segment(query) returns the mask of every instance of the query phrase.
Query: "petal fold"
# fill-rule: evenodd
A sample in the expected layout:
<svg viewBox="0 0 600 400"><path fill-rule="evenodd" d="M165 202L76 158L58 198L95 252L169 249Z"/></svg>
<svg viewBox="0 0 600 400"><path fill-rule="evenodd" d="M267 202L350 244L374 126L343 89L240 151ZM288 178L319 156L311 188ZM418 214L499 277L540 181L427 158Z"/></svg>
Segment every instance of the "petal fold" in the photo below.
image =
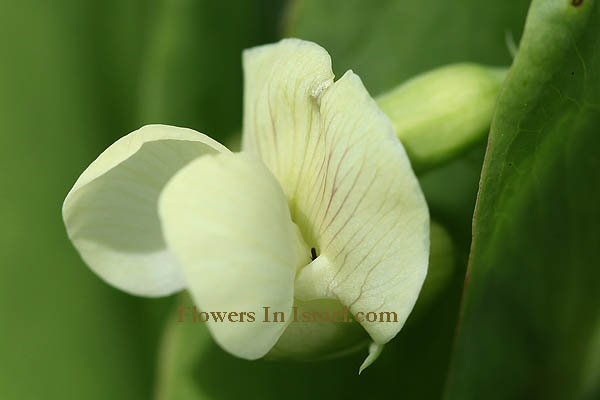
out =
<svg viewBox="0 0 600 400"><path fill-rule="evenodd" d="M280 182L287 196L293 198L296 191L297 176L303 171L307 153L315 146L316 135L311 134L319 130L319 113L318 100L322 92L333 83L333 74L329 54L321 47L313 43L294 39L285 39L277 43L261 46L243 51L244 81L244 110L243 149L260 156Z"/></svg>
<svg viewBox="0 0 600 400"><path fill-rule="evenodd" d="M158 216L158 197L167 181L182 167L192 160L202 155L219 152L229 152L226 148L207 136L189 129L158 125L148 125L121 138L101 154L81 175L65 199L62 211L68 235L84 260L93 271L110 284L129 293L145 296L163 296L182 289L184 284L176 263L164 241Z"/></svg>
<svg viewBox="0 0 600 400"><path fill-rule="evenodd" d="M310 261L310 251L302 241L290 216L288 206L280 185L261 161L242 153L207 156L194 161L177 173L167 185L160 199L160 214L167 242L179 261L189 290L199 308L211 315L206 322L214 338L224 349L237 356L248 359L256 359L265 355L274 345L288 325L293 302L293 285L297 267ZM238 313L232 319L216 320L212 314L217 313ZM273 322L273 312L284 312L284 322ZM269 322L264 322L265 307L269 307Z"/></svg>

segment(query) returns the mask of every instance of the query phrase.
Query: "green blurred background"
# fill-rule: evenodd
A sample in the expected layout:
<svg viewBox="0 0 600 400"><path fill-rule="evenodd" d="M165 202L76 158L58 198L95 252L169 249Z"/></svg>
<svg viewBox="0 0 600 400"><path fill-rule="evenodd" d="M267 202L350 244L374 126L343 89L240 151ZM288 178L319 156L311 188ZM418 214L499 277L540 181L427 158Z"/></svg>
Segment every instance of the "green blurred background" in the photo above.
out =
<svg viewBox="0 0 600 400"><path fill-rule="evenodd" d="M0 201L2 264L0 287L0 399L86 399L249 398L390 396L408 398L441 398L447 378L471 236L471 223L485 147L483 142L465 156L422 177L422 183L434 217L447 227L455 243L457 268L452 281L438 301L414 317L373 366L359 378L356 373L364 354L318 364L295 364L241 361L223 353L200 328L173 328L170 312L174 299L149 300L132 297L106 285L85 266L66 237L60 211L64 197L80 173L96 156L116 139L150 122L190 127L223 141L240 129L242 113L241 49L291 36L315 41L330 51L336 76L351 68L360 75L372 95L378 95L417 73L448 63L464 61L507 66L513 61L505 37L521 38L529 0L474 0L288 1L107 0L100 2L68 0L40 1L0 1L0 169L3 173Z"/></svg>

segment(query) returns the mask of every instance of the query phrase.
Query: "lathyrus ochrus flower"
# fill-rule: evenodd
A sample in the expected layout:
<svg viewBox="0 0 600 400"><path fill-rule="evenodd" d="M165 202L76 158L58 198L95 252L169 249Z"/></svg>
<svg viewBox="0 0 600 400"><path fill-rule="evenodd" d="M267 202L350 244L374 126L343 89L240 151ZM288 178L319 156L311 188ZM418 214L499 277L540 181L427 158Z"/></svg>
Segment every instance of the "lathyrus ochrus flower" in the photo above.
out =
<svg viewBox="0 0 600 400"><path fill-rule="evenodd" d="M84 171L64 200L63 216L69 237L90 268L108 283L135 296L166 296L187 288L200 310L255 313L255 322L207 321L210 332L221 348L241 358L256 359L264 356L302 358L339 354L372 340L368 365L386 343L399 332L414 305L426 275L429 249L429 217L426 202L401 142L397 139L390 121L373 100L357 75L350 70L335 82L329 55L323 48L311 42L289 39L274 44L257 47L243 52L245 88L242 153L234 153L207 136L192 130L160 125L148 125L116 141ZM370 321L364 318L358 323L328 324L293 323L289 317L294 306L302 310L349 310L350 315L386 312L398 317L392 322ZM285 323L263 322L264 306L287 315Z"/></svg>

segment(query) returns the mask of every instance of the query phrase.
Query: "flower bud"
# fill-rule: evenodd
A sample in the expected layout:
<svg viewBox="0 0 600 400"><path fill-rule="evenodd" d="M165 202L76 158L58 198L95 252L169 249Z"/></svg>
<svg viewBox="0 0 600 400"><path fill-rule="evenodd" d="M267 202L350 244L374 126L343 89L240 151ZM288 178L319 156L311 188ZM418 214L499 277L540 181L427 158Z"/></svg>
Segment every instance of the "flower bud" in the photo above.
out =
<svg viewBox="0 0 600 400"><path fill-rule="evenodd" d="M500 88L507 74L508 68L487 67L469 63L460 63L446 66L418 75L390 91L380 96L377 100L379 106L390 118L398 137L402 142L416 171L420 172L448 160L478 141L487 134Z"/></svg>

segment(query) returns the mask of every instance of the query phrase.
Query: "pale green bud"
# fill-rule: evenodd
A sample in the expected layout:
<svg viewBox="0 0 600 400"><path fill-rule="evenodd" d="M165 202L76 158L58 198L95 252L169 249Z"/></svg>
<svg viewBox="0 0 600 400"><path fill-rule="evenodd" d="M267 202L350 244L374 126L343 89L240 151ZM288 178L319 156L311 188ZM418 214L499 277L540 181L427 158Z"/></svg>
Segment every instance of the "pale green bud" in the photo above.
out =
<svg viewBox="0 0 600 400"><path fill-rule="evenodd" d="M398 137L402 142L416 171L420 172L450 159L484 137L488 132L498 94L507 73L507 68L488 67L469 63L462 63L442 67L416 76L392 90L380 96L377 100L379 106L390 118Z"/></svg>

